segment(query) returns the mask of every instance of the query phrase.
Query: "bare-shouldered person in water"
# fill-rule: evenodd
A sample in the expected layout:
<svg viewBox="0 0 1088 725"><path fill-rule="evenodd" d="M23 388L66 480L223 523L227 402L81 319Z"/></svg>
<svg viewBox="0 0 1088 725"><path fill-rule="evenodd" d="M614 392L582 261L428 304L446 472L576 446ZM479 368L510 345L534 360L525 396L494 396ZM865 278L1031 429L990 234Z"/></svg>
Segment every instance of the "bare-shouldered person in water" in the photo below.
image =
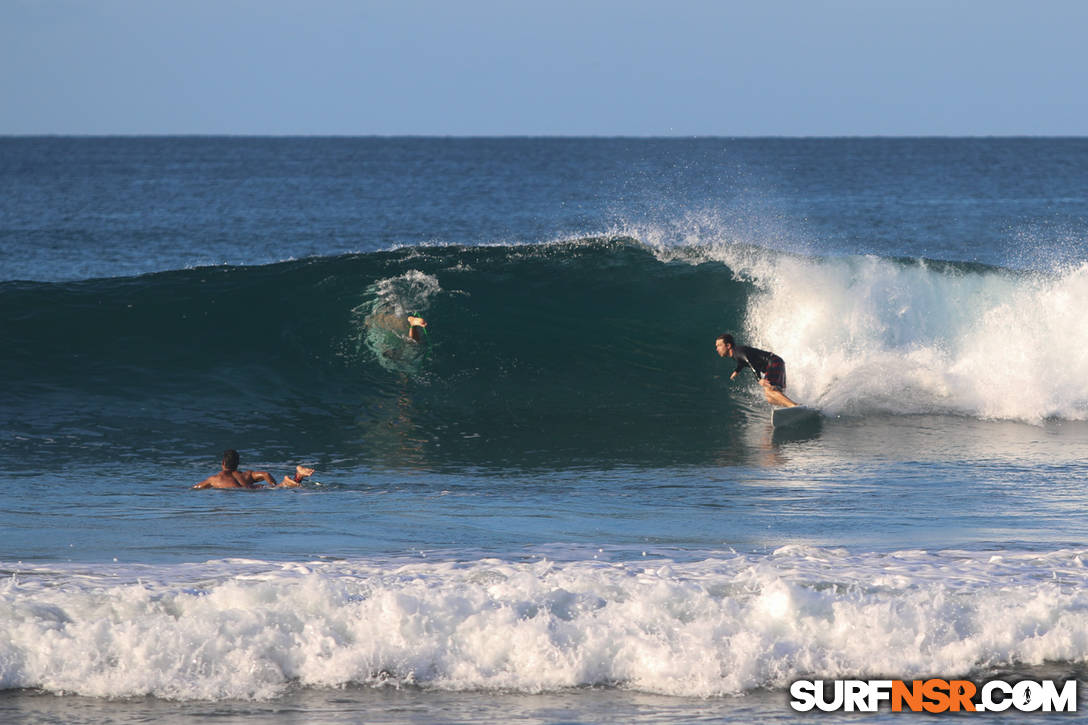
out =
<svg viewBox="0 0 1088 725"><path fill-rule="evenodd" d="M224 452L220 472L193 486L194 489L216 488L221 489L254 489L267 488L291 488L300 486L302 481L314 473L313 469L298 465L294 476L285 476L282 482L277 484L271 475L265 471L238 471L240 456L236 450L231 449Z"/></svg>

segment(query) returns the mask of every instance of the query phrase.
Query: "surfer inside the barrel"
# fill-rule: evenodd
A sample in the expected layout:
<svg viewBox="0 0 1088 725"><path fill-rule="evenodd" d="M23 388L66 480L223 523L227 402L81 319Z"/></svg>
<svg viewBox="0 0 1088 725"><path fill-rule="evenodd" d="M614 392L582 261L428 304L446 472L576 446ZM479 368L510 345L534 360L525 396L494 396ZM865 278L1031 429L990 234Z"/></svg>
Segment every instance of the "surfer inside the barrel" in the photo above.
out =
<svg viewBox="0 0 1088 725"><path fill-rule="evenodd" d="M785 364L782 358L770 352L742 345L737 345L731 334L726 333L718 336L715 343L716 349L720 357L729 357L737 360L737 365L730 377L731 381L746 367L751 368L763 389L767 401L772 405L787 407L794 407L799 405L786 396L783 391L786 386L786 377Z"/></svg>
<svg viewBox="0 0 1088 725"><path fill-rule="evenodd" d="M267 471L238 471L240 456L236 450L230 449L224 452L220 472L193 486L194 489L223 488L259 489L265 487L265 483L271 488L292 488L299 487L304 479L314 474L314 469L298 465L294 476L286 476L278 486L272 476Z"/></svg>

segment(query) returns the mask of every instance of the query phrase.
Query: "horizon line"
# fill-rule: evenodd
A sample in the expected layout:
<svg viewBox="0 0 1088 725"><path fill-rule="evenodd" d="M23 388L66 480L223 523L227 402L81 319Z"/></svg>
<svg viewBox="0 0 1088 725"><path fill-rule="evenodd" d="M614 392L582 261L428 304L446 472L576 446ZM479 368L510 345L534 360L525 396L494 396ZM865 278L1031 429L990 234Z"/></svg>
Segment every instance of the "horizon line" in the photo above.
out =
<svg viewBox="0 0 1088 725"><path fill-rule="evenodd" d="M929 139L1088 139L1088 134L854 134L829 135L813 134L701 134L679 135L597 134L391 134L370 133L352 134L330 133L84 133L0 133L0 139L20 139L68 138L77 139L195 138L290 139L410 139L433 140L445 139L458 140L549 140L695 140L699 139L766 140Z"/></svg>

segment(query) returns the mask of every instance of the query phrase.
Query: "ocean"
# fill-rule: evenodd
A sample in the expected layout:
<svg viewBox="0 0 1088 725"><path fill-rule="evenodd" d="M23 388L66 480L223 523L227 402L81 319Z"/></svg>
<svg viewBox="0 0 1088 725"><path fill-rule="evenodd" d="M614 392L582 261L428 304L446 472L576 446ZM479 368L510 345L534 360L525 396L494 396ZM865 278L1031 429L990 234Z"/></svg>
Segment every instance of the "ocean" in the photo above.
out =
<svg viewBox="0 0 1088 725"><path fill-rule="evenodd" d="M794 712L789 687L799 679L1079 679L1079 712L1060 720L1088 722L1088 320L1088 138L876 138L844 139L0 137L0 461L8 479L0 512L0 723L458 723L929 722L927 714ZM721 332L785 358L791 398L822 410L816 426L774 429L759 385L713 351ZM278 479L303 463L317 470L298 490L194 491L229 448ZM1055 715L1011 712L972 715L972 722L1048 721ZM408 314L428 320L422 343L406 339Z"/></svg>

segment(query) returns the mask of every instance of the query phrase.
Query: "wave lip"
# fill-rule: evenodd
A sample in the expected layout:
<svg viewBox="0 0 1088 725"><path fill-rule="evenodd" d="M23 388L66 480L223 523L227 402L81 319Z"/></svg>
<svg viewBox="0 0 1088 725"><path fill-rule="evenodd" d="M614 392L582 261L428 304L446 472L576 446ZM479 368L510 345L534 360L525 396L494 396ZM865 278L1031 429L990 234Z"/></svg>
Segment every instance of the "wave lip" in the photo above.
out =
<svg viewBox="0 0 1088 725"><path fill-rule="evenodd" d="M329 563L211 562L196 581L187 567L142 571L137 582L67 570L38 575L22 567L2 588L0 686L105 697L152 696L190 700L274 698L290 686L335 687L347 684L413 686L451 690L549 691L592 685L671 695L708 697L737 694L755 688L781 688L798 678L961 676L981 668L1083 662L1088 655L1088 625L1080 614L1088 603L1083 551L992 554L908 551L886 554L854 554L841 550L790 546L766 555L725 555L690 563L665 559L611 562L597 560L514 562L499 560L400 563L359 561Z"/></svg>

